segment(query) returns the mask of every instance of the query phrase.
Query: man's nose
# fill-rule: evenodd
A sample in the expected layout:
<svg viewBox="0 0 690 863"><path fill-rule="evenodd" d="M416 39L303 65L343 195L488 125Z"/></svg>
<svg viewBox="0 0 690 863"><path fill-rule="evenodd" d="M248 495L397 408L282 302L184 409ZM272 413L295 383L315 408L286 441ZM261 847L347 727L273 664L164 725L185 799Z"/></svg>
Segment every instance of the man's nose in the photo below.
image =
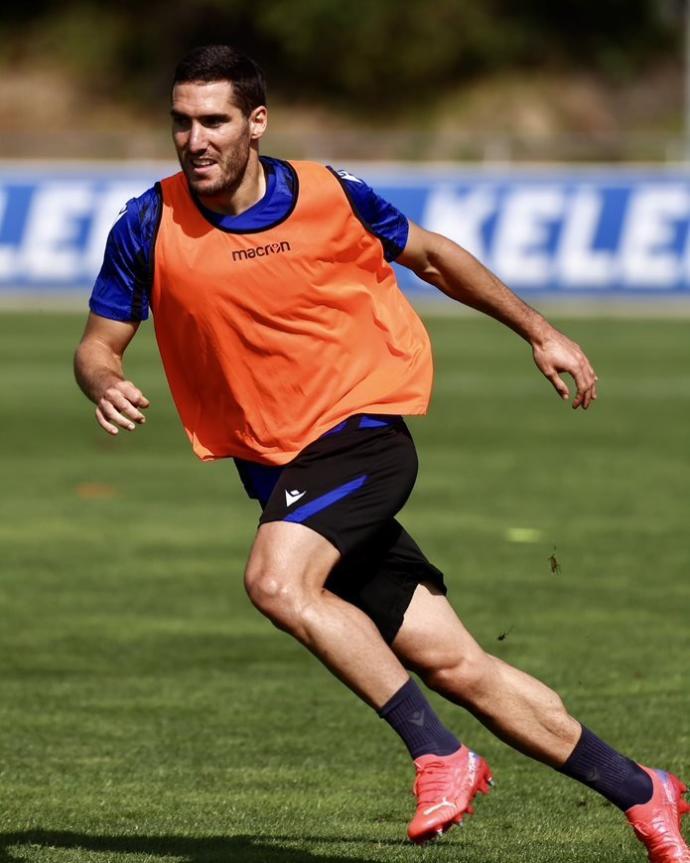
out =
<svg viewBox="0 0 690 863"><path fill-rule="evenodd" d="M207 144L207 140L205 131L202 125L197 123L193 123L190 130L188 145L191 151L196 152L204 150Z"/></svg>

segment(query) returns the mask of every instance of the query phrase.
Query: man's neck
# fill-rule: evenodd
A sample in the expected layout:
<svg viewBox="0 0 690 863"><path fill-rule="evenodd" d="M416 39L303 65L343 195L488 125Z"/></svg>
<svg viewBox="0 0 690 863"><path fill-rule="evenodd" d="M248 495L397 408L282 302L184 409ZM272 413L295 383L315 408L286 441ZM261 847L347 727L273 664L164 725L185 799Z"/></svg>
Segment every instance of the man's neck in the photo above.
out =
<svg viewBox="0 0 690 863"><path fill-rule="evenodd" d="M224 215L237 216L254 206L266 193L266 178L264 168L259 159L258 152L252 149L246 168L235 187L215 196L199 196L199 200L207 209Z"/></svg>

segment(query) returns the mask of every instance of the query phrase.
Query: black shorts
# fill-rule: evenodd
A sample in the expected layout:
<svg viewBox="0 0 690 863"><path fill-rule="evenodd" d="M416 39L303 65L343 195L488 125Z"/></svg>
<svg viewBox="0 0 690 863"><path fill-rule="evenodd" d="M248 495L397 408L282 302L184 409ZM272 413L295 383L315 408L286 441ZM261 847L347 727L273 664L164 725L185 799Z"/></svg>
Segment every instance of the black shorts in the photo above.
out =
<svg viewBox="0 0 690 863"><path fill-rule="evenodd" d="M411 493L417 474L417 455L409 431L400 417L356 415L345 421L308 446L293 460L281 468L265 467L238 461L238 469L249 494L259 499L263 508L260 525L278 520L304 524L329 540L343 555L327 579L325 587L367 613L388 643L394 639L419 582L430 582L442 592L446 592L442 573L428 561L417 545L395 518Z"/></svg>

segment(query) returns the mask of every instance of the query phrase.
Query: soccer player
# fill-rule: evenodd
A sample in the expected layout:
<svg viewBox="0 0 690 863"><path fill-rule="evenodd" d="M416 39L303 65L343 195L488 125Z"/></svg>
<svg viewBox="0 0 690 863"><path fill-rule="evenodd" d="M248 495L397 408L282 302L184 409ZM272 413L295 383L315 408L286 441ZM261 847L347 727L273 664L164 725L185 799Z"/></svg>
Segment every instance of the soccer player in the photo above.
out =
<svg viewBox="0 0 690 863"><path fill-rule="evenodd" d="M686 787L672 774L643 767L615 751L569 715L558 696L538 681L484 652L463 626L446 599L443 577L395 518L412 490L418 468L414 446L402 416L426 413L433 375L426 330L398 288L389 261L395 260L453 298L496 318L530 343L536 365L564 400L571 396L563 372L575 379L574 408L587 409L596 397L596 375L580 348L524 303L461 247L412 223L355 176L310 162L288 162L259 155L259 142L268 124L263 78L255 63L226 46L207 46L194 50L177 65L172 92L172 135L182 170L129 202L108 237L104 262L92 293L89 319L75 358L76 380L95 405L97 422L111 435L141 425L149 400L123 373L123 353L151 307L162 360L176 406L195 453L203 460L233 457L248 494L260 502L262 513L244 577L252 603L277 626L300 641L398 733L415 762L417 808L407 830L410 840L421 844L461 822L478 792L490 790L489 765L443 725L408 670L414 670L426 685L469 710L506 743L598 791L624 812L655 863L690 863L690 853L679 831Z"/></svg>

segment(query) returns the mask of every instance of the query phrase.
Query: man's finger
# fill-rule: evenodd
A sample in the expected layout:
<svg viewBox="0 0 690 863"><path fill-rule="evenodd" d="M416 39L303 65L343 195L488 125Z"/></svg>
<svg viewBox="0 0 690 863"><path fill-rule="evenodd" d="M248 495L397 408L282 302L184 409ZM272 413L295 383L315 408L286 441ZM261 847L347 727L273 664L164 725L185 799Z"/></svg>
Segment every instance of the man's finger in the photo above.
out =
<svg viewBox="0 0 690 863"><path fill-rule="evenodd" d="M586 400L584 407L586 410L597 398L597 394L596 377L588 390Z"/></svg>
<svg viewBox="0 0 690 863"><path fill-rule="evenodd" d="M102 399L98 406L106 420L115 425L130 431L134 430L135 424L130 418L124 415L109 401Z"/></svg>
<svg viewBox="0 0 690 863"><path fill-rule="evenodd" d="M570 394L567 385L555 370L551 373L546 375L563 400L567 400Z"/></svg>
<svg viewBox="0 0 690 863"><path fill-rule="evenodd" d="M576 394L570 407L574 410L578 408L583 402L584 398L584 394L576 390Z"/></svg>
<svg viewBox="0 0 690 863"><path fill-rule="evenodd" d="M583 394L582 400L582 406L584 410L588 410L587 409L597 397L597 391L596 384L592 384L591 386L587 388Z"/></svg>
<svg viewBox="0 0 690 863"><path fill-rule="evenodd" d="M120 381L105 390L103 397L116 403L118 398L123 397L132 404L139 407L146 408L150 405L149 401L139 389L130 381Z"/></svg>
<svg viewBox="0 0 690 863"><path fill-rule="evenodd" d="M575 409L581 406L586 410L590 405L593 399L596 398L596 377L590 366L589 373L585 375L581 374L576 376L577 393L572 406Z"/></svg>
<svg viewBox="0 0 690 863"><path fill-rule="evenodd" d="M112 435L117 435L119 431L117 427L108 421L104 416L100 408L97 406L95 413L97 421L102 428L107 432Z"/></svg>
<svg viewBox="0 0 690 863"><path fill-rule="evenodd" d="M138 388L129 382L125 382L120 388L120 392L134 405L144 409L150 407L150 402Z"/></svg>
<svg viewBox="0 0 690 863"><path fill-rule="evenodd" d="M576 391L576 395L573 401L572 406L573 409L577 409L581 405L586 408L585 402L586 400L586 391L579 388Z"/></svg>
<svg viewBox="0 0 690 863"><path fill-rule="evenodd" d="M119 393L110 399L110 400L120 413L140 424L145 423L145 417L132 402L123 395Z"/></svg>
<svg viewBox="0 0 690 863"><path fill-rule="evenodd" d="M137 387L129 381L121 381L111 386L104 393L100 403L103 410L105 401L113 404L119 412L136 422L141 424L145 422L145 418L138 408L140 407L144 409L149 406L149 402Z"/></svg>

